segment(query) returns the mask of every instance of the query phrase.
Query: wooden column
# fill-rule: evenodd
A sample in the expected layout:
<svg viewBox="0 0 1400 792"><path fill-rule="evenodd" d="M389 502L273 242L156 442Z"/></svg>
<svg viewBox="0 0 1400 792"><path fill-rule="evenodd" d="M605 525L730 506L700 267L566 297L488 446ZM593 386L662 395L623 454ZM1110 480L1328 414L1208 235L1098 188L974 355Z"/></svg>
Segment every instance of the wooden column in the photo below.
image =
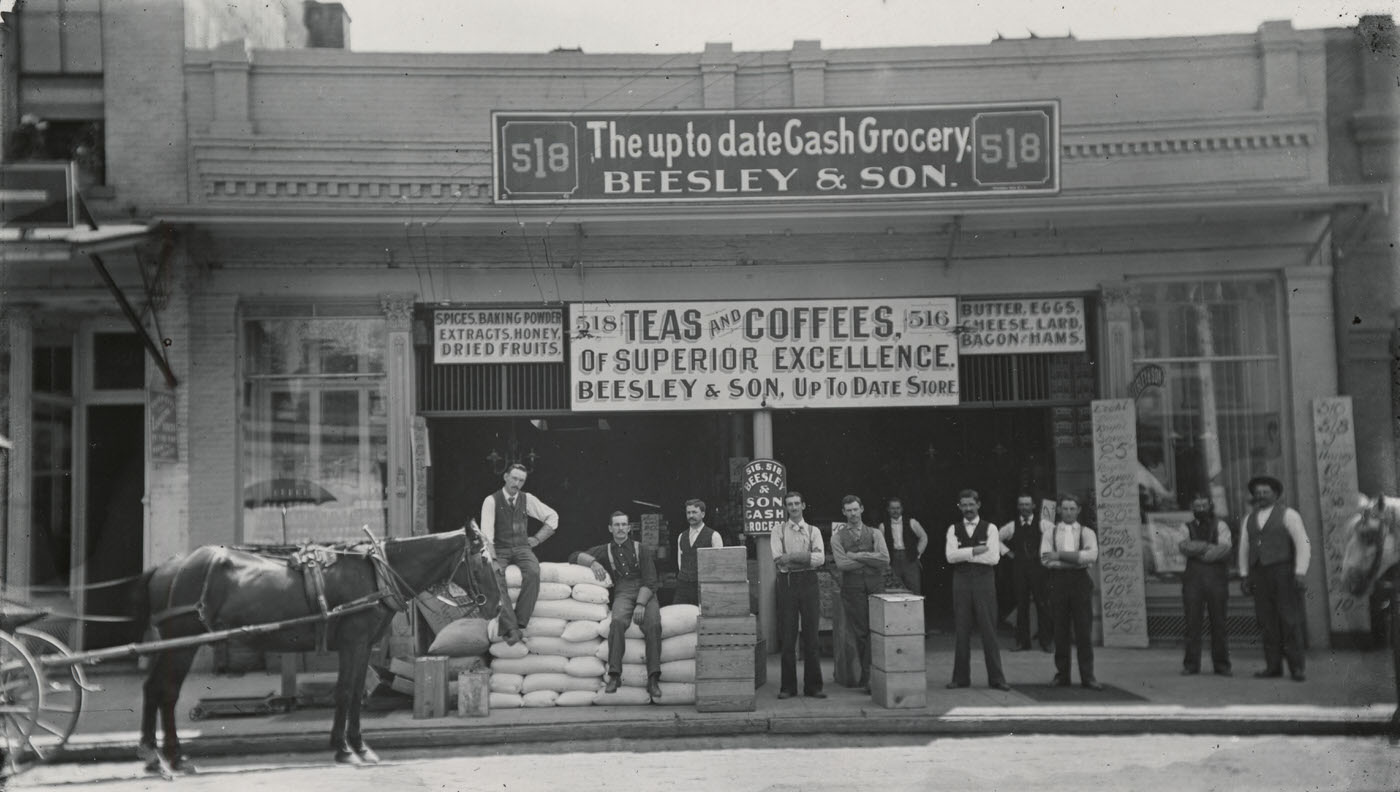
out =
<svg viewBox="0 0 1400 792"><path fill-rule="evenodd" d="M0 534L4 538L4 566L0 573L6 590L22 592L29 584L30 532L28 528L31 524L32 434L33 310L31 306L9 305L4 309L9 351L8 425L3 428L11 444L10 450L4 452L7 471L6 493L8 497L4 529Z"/></svg>
<svg viewBox="0 0 1400 792"><path fill-rule="evenodd" d="M756 547L755 552L759 581L759 613L762 636L770 654L779 651L776 627L776 568L772 562L771 547L771 536L762 534L755 537ZM753 451L755 459L774 459L772 419L772 411L760 410L753 413Z"/></svg>
<svg viewBox="0 0 1400 792"><path fill-rule="evenodd" d="M412 529L412 519L410 494L412 465L411 444L412 419L415 409L414 360L411 334L412 314L415 294L383 294L380 299L387 326L387 358L385 362L387 381L387 518L386 535L408 535Z"/></svg>

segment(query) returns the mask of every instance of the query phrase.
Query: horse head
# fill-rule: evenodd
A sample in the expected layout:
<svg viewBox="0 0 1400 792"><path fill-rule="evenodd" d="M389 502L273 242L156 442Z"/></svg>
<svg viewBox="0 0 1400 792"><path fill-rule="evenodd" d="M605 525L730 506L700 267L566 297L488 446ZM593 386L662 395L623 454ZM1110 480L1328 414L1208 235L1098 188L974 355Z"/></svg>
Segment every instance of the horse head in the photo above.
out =
<svg viewBox="0 0 1400 792"><path fill-rule="evenodd" d="M1383 573L1400 560L1400 498L1359 495L1357 503L1357 512L1345 522L1341 529L1347 538L1342 561L1343 584L1347 591L1355 596L1365 595Z"/></svg>

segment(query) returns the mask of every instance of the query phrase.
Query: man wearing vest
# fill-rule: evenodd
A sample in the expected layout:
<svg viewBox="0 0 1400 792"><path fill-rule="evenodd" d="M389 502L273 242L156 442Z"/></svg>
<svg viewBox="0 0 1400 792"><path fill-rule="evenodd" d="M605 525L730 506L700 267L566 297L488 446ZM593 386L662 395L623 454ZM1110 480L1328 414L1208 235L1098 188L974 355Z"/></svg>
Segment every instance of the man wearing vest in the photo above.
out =
<svg viewBox="0 0 1400 792"><path fill-rule="evenodd" d="M1208 613L1210 621L1212 658L1214 673L1223 676L1232 675L1226 626L1228 599L1228 560L1232 546L1229 525L1215 517L1211 499L1203 494L1196 494L1191 503L1193 519L1187 526L1188 538L1179 543L1179 549L1186 558L1186 566L1182 578L1182 589L1186 635L1182 675L1199 674L1201 661L1203 617Z"/></svg>
<svg viewBox="0 0 1400 792"><path fill-rule="evenodd" d="M661 699L660 678L661 628L659 604L655 596L657 589L657 576L652 554L642 549L640 542L630 540L630 520L624 512L616 511L611 515L609 527L612 542L571 554L570 563L590 567L600 582L612 576L611 602L606 693L614 693L619 689L628 626L639 619L636 609L641 606L640 624L645 644L645 661L648 673L647 690L653 701Z"/></svg>
<svg viewBox="0 0 1400 792"><path fill-rule="evenodd" d="M774 531L770 541L772 555L777 571L775 596L780 644L781 681L777 697L782 700L797 695L797 663L800 627L800 643L803 666L803 695L815 698L825 698L819 652L820 588L816 571L826 562L821 532L803 519L805 504L800 493L791 490L783 500L789 519Z"/></svg>
<svg viewBox="0 0 1400 792"><path fill-rule="evenodd" d="M892 570L900 582L913 594L922 595L921 574L921 559L930 540L918 521L903 514L903 503L899 497L891 497L886 500L887 522L881 523L880 528L890 552Z"/></svg>
<svg viewBox="0 0 1400 792"><path fill-rule="evenodd" d="M1256 508L1241 523L1239 559L1244 594L1253 594L1267 666L1254 675L1259 678L1281 678L1283 661L1287 661L1292 679L1301 682L1305 680L1302 627L1303 595L1310 558L1310 543L1300 515L1296 510L1277 504L1284 487L1279 480L1270 476L1257 476L1247 483Z"/></svg>
<svg viewBox="0 0 1400 792"><path fill-rule="evenodd" d="M515 606L518 625L522 630L527 626L538 598L540 579L540 566L533 549L555 532L558 526L558 513L532 495L520 492L529 474L523 465L513 463L504 474L504 487L486 497L482 504L480 526L489 554L500 568L513 563L521 570L522 584ZM534 536L528 535L528 518L533 518L544 524Z"/></svg>
<svg viewBox="0 0 1400 792"><path fill-rule="evenodd" d="M863 506L858 496L848 495L843 498L843 513L847 522L832 534L834 563L841 574L841 594L845 621L854 639L861 671L858 684L863 692L870 693L871 652L868 596L884 592L884 575L889 566L889 554L882 533L863 523Z"/></svg>
<svg viewBox="0 0 1400 792"><path fill-rule="evenodd" d="M688 530L680 535L677 540L677 558L678 572L674 604L699 604L698 561L696 550L701 547L723 547L723 539L719 533L705 525L704 521L707 508L705 503L698 499L686 500L685 507Z"/></svg>
<svg viewBox="0 0 1400 792"><path fill-rule="evenodd" d="M1097 561L1098 548L1095 532L1077 522L1080 509L1078 499L1070 494L1060 497L1059 509L1061 521L1043 535L1041 546L1041 561L1046 570L1046 589L1054 635L1056 674L1052 683L1057 686L1069 686L1071 682L1071 639L1076 647L1082 686L1094 690L1104 689L1095 677L1092 638L1092 600L1093 584L1087 569Z"/></svg>
<svg viewBox="0 0 1400 792"><path fill-rule="evenodd" d="M1000 660L999 645L996 637L997 603L994 571L1001 552L998 529L987 521L980 518L980 497L974 489L964 489L959 494L958 507L963 517L962 521L948 527L944 553L953 570L953 596L955 635L955 651L953 677L946 687L950 689L970 687L970 635L974 622L979 630L989 687L1004 691L1011 690L1005 679Z"/></svg>
<svg viewBox="0 0 1400 792"><path fill-rule="evenodd" d="M1034 496L1024 493L1017 497L1017 517L1000 528L999 537L1003 546L1003 557L1010 557L1016 615L1015 642L1013 652L1031 649L1031 604L1035 607L1036 630L1035 639L1043 651L1050 652L1053 636L1044 587L1044 570L1040 561L1040 550L1043 533L1053 529L1053 524L1038 517Z"/></svg>

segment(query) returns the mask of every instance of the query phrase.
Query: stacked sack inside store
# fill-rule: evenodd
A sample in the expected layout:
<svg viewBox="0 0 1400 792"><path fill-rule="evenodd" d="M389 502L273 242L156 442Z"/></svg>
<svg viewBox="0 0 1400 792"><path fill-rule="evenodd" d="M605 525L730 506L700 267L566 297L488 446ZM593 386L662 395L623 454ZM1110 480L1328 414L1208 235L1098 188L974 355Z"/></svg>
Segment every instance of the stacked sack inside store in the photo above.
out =
<svg viewBox="0 0 1400 792"><path fill-rule="evenodd" d="M653 702L645 689L647 678L644 637L638 622L644 612L640 606L636 611L633 622L626 631L620 687L615 693L609 694L599 691L593 703L604 705L629 705L655 703L665 705L687 705L695 703L695 686L699 607L694 605L676 604L661 607L660 699ZM603 638L595 656L606 665L611 617L606 616L596 624L596 634Z"/></svg>

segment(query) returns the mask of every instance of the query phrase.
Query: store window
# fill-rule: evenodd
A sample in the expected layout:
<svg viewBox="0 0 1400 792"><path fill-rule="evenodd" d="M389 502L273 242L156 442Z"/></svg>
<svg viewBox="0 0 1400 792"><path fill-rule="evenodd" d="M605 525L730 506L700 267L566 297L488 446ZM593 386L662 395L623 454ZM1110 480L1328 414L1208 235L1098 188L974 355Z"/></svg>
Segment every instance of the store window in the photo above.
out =
<svg viewBox="0 0 1400 792"><path fill-rule="evenodd" d="M387 408L384 366L386 333L383 317L250 317L243 323L242 477L243 541L252 545L348 541L360 538L362 524L382 536L386 520Z"/></svg>
<svg viewBox="0 0 1400 792"><path fill-rule="evenodd" d="M67 586L71 578L73 530L72 504L74 412L73 373L73 348L68 345L51 345L41 342L33 346L33 395L31 465L31 518L29 580L36 585Z"/></svg>
<svg viewBox="0 0 1400 792"><path fill-rule="evenodd" d="M1176 547L1191 516L1190 507L1194 494L1204 494L1214 503L1216 515L1229 523L1234 534L1248 501L1247 482L1253 475L1268 474L1286 481L1284 437L1285 387L1281 363L1278 285L1274 280L1185 281L1140 285L1138 304L1133 313L1133 394L1136 400L1139 461L1138 480L1143 519L1144 560L1150 580L1175 580L1185 564Z"/></svg>

